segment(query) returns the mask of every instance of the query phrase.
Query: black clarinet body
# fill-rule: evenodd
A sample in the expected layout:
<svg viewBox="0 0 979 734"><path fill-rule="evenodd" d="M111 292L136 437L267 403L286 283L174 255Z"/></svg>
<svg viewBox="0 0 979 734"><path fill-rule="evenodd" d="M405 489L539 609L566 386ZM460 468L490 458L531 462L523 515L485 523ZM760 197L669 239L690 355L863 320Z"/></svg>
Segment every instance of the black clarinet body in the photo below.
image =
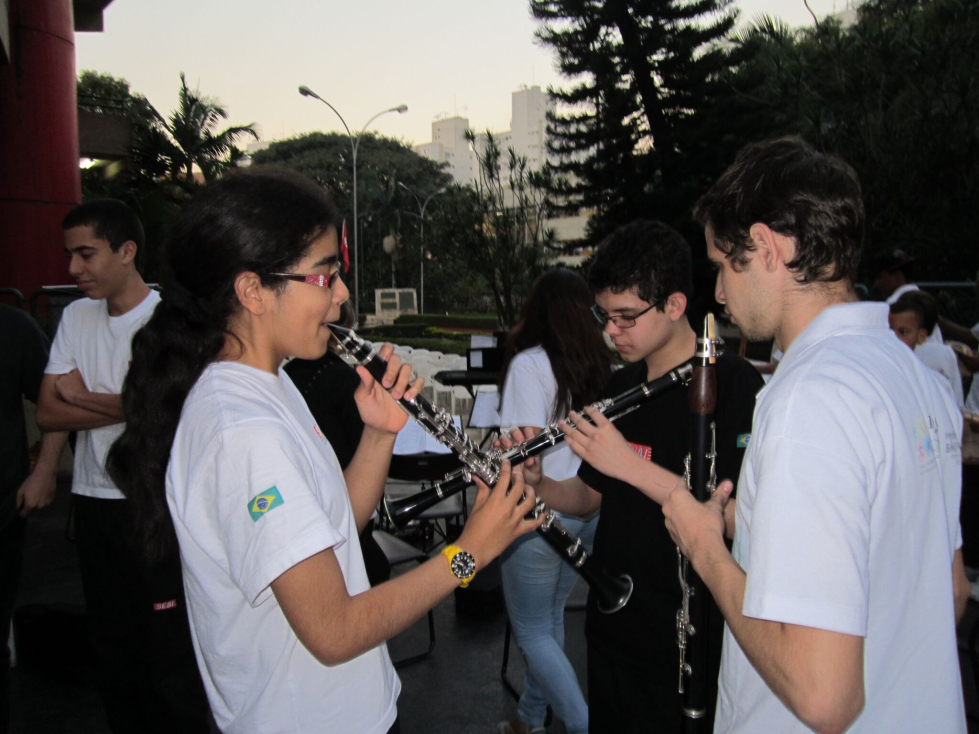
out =
<svg viewBox="0 0 979 734"><path fill-rule="evenodd" d="M432 488L398 501L383 500L383 509L389 521L400 530L427 509L473 484L475 476L492 487L498 480L503 461L519 464L562 441L565 434L553 423L539 434L505 452L482 453L470 438L456 428L450 417L420 395L410 401L402 399L398 402L426 431L457 454L464 466L434 484ZM539 497L529 517L537 518L544 514L547 518L537 530L558 554L582 576L596 594L600 611L611 613L624 607L632 593L633 583L628 575L612 576L587 554L581 541L566 529ZM635 409L645 400L689 379L692 369L687 365L683 365L657 380L635 388L616 398L601 401L594 406L612 419ZM330 325L345 355L365 367L379 380L387 365L374 351L350 330Z"/></svg>
<svg viewBox="0 0 979 734"><path fill-rule="evenodd" d="M693 734L703 731L703 719L706 713L708 684L709 612L709 591L678 548L679 574L683 604L677 615L678 644L680 649L679 692L682 696L683 730L686 734ZM689 390L691 417L691 453L687 456L686 479L691 491L699 501L706 502L716 487L716 445L714 416L717 389L716 358L720 353L720 342L715 338L713 315L709 313L705 320L703 337L699 338Z"/></svg>

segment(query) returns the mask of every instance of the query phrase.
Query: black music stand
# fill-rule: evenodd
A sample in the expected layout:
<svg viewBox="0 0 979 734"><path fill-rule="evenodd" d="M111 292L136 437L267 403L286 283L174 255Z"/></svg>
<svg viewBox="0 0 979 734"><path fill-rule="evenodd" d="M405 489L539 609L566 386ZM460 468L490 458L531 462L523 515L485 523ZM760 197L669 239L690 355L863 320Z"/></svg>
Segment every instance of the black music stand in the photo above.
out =
<svg viewBox="0 0 979 734"><path fill-rule="evenodd" d="M423 550L427 553L442 543L458 536L468 516L468 505L466 499L466 490L465 490L427 509L415 520L421 540ZM448 454L424 452L419 454L393 455L388 473L388 478L399 481L420 483L422 489L459 468L462 464L454 454ZM429 548L428 540L433 539L437 534L441 539ZM444 530L439 524L439 520L444 520ZM402 534L411 534L407 527Z"/></svg>
<svg viewBox="0 0 979 734"><path fill-rule="evenodd" d="M382 530L375 530L371 534L392 567L412 561L422 564L429 558L427 554L404 541ZM435 630L433 609L428 609L427 619L429 634L429 644L425 651L393 661L395 669L407 666L424 659L431 654L435 646Z"/></svg>

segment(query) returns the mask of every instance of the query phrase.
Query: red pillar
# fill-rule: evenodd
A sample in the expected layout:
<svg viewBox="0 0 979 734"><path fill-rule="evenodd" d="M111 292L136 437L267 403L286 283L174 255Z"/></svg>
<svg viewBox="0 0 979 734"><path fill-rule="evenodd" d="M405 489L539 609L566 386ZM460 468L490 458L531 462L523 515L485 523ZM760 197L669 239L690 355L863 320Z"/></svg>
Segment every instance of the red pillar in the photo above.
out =
<svg viewBox="0 0 979 734"><path fill-rule="evenodd" d="M0 287L16 287L26 296L41 286L70 283L62 248L61 219L81 198L75 71L74 27L71 0L10 0L10 64L0 65Z"/></svg>

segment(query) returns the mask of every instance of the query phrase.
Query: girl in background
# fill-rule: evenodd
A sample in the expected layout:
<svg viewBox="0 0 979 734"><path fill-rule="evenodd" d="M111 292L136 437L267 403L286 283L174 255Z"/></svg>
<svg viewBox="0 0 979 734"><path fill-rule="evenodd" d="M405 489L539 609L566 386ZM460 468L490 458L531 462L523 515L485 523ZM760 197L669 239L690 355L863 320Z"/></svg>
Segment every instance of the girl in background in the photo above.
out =
<svg viewBox="0 0 979 734"><path fill-rule="evenodd" d="M583 277L565 268L556 268L542 275L532 287L522 311L522 318L508 336L500 401L501 428L517 427L533 433L594 401L611 373L611 354L604 341L601 330L590 310L594 300ZM502 570L504 593L513 633L528 665L525 684L514 721L499 723L499 734L543 734L547 705L551 706L570 734L582 734L588 731L588 709L573 669L564 652L564 605L578 577L539 534L520 539L503 555ZM539 457L544 475L563 480L576 475L581 460L563 443L550 449ZM590 553L598 515L584 519L559 516L562 525L582 540Z"/></svg>

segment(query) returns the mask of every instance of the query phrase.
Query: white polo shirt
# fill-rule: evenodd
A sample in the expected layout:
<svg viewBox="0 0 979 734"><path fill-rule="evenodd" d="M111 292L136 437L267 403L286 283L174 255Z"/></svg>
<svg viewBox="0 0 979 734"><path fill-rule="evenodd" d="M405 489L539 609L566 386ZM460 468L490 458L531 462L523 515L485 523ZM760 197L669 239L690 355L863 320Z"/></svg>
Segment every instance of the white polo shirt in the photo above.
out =
<svg viewBox="0 0 979 734"><path fill-rule="evenodd" d="M758 395L751 440L738 485L734 557L748 575L743 612L748 617L807 626L864 637L865 708L848 733L890 732L964 734L966 730L955 633L951 568L954 550L962 544L958 518L961 487L961 416L936 377L888 329L888 306L877 302L836 305L823 311L789 347L770 383ZM715 732L810 732L767 688L726 627Z"/></svg>
<svg viewBox="0 0 979 734"><path fill-rule="evenodd" d="M210 704L220 730L226 734L319 734L326 732L386 733L394 721L400 684L384 643L347 662L329 667L318 662L296 637L269 585L287 570L324 549L333 549L350 596L369 590L354 515L342 472L334 453L289 377L282 369L275 375L232 362L209 364L187 398L175 438L166 479L167 499L179 541L192 638Z"/></svg>

